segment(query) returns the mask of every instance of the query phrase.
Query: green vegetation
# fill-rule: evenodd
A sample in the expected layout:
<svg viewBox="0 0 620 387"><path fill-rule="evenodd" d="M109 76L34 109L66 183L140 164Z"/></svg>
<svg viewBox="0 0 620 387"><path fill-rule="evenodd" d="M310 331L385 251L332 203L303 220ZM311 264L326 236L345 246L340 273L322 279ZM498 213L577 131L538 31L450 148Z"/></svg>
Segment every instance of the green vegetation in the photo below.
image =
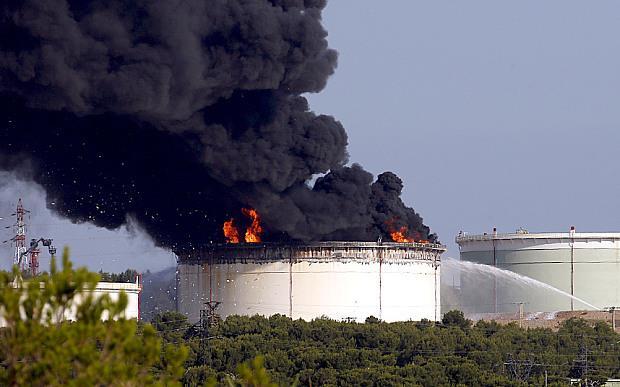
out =
<svg viewBox="0 0 620 387"><path fill-rule="evenodd" d="M99 275L83 269L73 270L65 250L61 269L57 269L54 260L49 273L44 273L35 280L25 281L16 273L0 273L0 314L3 326L0 330L0 385L195 385L257 386L296 385L385 386L402 385L443 386L509 386L544 385L545 374L550 386L568 385L570 378L583 380L583 385L599 385L608 378L620 376L620 337L604 322L592 324L576 319L566 321L557 332L546 329L522 329L515 325L500 325L494 322L479 322L474 325L458 311L447 312L439 324L430 321L387 323L371 316L362 324L321 319L307 322L278 315L269 318L232 316L205 330L189 323L186 317L174 312L157 313L150 325L120 318L127 302L126 296L114 302L107 296L93 298L88 291L95 288ZM65 321L66 312L73 309L77 322Z"/></svg>
<svg viewBox="0 0 620 387"><path fill-rule="evenodd" d="M65 249L61 270L56 268L56 262L52 260L50 273L45 273L33 280L24 281L15 269L13 273L0 272L0 315L5 322L0 330L0 385L73 385L78 386L101 385L174 385L179 383L187 353L187 347L164 344L152 325L138 325L137 321L119 318L127 303L127 297L120 297L119 302L113 302L107 295L95 298L87 291L95 289L99 276L84 269L73 270ZM75 307L76 322L66 321L65 315ZM102 322L102 316L110 319Z"/></svg>
<svg viewBox="0 0 620 387"><path fill-rule="evenodd" d="M588 385L598 385L607 378L620 376L620 351L617 347L620 337L604 322L591 325L580 319L569 320L556 332L546 329L522 329L513 324L503 326L493 322L479 322L473 326L459 311L445 313L442 323L436 324L431 321L386 323L370 317L365 324L339 322L327 319L320 319L309 322L278 316L268 318L232 316L209 330L207 335L189 324L184 316L170 311L156 316L153 323L166 343L184 343L191 349L183 380L185 385L200 385L212 377L223 383L237 370L238 364L262 355L272 380L279 385L321 385L387 386L396 385L450 386L506 386L543 385L546 371L550 386L567 385L569 378L589 379Z"/></svg>
<svg viewBox="0 0 620 387"><path fill-rule="evenodd" d="M108 282L131 283L135 283L138 275L137 271L132 269L128 269L124 272L120 273L112 273L100 271L98 272L101 282Z"/></svg>

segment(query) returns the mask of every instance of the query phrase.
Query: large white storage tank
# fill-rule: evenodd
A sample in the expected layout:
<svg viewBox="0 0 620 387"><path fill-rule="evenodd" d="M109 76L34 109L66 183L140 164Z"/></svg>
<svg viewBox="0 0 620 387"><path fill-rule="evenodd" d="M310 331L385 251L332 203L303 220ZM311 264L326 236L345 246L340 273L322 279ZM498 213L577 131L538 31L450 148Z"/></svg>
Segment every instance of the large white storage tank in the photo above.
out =
<svg viewBox="0 0 620 387"><path fill-rule="evenodd" d="M538 280L579 298L599 308L620 305L620 233L581 233L572 228L568 233L530 233L525 230L520 230L514 233L500 234L495 231L489 234L475 235L460 234L455 238L460 250L460 259L498 267ZM519 285L519 281L506 282L496 278L484 281L477 281L474 276L462 276L461 285L464 305L469 305L469 311L484 312L503 312L515 310L515 304L523 303L526 311L586 310L591 308L584 304L556 292L546 291L537 286Z"/></svg>
<svg viewBox="0 0 620 387"><path fill-rule="evenodd" d="M371 315L386 321L415 320L427 319L436 320L440 318L440 255L445 249L442 245L410 243L326 242L300 245L268 245L246 244L217 246L178 253L179 261L177 276L177 310L196 322L207 301L219 302L217 313L223 317L235 314L244 315L267 315L280 314L307 320L324 316L339 320L363 321Z"/></svg>

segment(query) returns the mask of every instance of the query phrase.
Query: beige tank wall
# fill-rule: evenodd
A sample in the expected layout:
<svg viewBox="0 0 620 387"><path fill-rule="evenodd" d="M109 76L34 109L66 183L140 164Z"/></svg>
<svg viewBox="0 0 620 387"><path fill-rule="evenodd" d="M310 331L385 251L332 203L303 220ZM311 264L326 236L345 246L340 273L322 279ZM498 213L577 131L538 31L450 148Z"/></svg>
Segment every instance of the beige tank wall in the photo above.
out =
<svg viewBox="0 0 620 387"><path fill-rule="evenodd" d="M583 239L575 241L571 250L571 241L565 240L524 239L513 241L495 241L495 265L500 268L509 270L535 279L570 293L572 276L574 295L595 306L601 308L620 304L620 243L608 240L591 240ZM462 302L474 307L480 312L492 312L496 310L502 312L514 311L517 307L514 303L525 302L525 311L583 310L591 308L576 301L571 304L571 298L529 286L520 287L516 282L505 283L500 280L476 281L474 276L462 276ZM479 263L493 265L494 259L492 244L488 241L465 244L461 252L461 259ZM573 273L571 276L571 254L573 265Z"/></svg>
<svg viewBox="0 0 620 387"><path fill-rule="evenodd" d="M413 260L388 263L375 260L322 260L283 261L266 263L236 263L202 264L180 264L178 268L177 300L179 312L188 315L191 321L197 321L203 304L212 296L214 301L222 302L217 311L223 317L234 314L249 315L271 315L276 313L307 320L323 316L339 320L350 318L361 322L371 315L389 321L430 319L434 320L440 318L439 300L440 296L439 282L440 270L432 261L419 261Z"/></svg>

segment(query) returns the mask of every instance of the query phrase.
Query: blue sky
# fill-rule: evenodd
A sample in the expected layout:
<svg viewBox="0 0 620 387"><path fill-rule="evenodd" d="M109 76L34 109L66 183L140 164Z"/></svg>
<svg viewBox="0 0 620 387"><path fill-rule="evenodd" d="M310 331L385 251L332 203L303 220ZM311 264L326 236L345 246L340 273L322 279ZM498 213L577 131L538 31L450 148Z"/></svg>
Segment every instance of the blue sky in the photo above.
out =
<svg viewBox="0 0 620 387"><path fill-rule="evenodd" d="M331 46L339 51L339 67L322 93L310 96L312 109L338 117L349 133L351 161L358 162L375 174L390 169L405 181L404 201L419 211L450 249L449 255L459 255L453 240L458 231L483 232L497 226L500 231L512 231L521 226L533 231L562 231L574 224L580 231L618 231L620 183L617 177L620 113L620 3L611 1L584 2L572 1L485 1L449 2L392 0L387 2L342 0L330 2L323 17Z"/></svg>

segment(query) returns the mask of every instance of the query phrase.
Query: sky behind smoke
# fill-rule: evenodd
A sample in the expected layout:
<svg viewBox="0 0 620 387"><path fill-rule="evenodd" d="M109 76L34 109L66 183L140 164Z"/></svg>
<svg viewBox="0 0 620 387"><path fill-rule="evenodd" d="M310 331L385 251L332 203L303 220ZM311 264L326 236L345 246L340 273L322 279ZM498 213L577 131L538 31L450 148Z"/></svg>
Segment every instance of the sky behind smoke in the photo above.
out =
<svg viewBox="0 0 620 387"><path fill-rule="evenodd" d="M175 265L175 258L171 252L156 247L151 239L135 225L112 231L87 224L76 224L52 214L50 210L46 208L45 193L39 186L16 179L13 174L0 171L0 239L1 269L10 269L15 248L10 241L6 242L14 233L13 227L5 228L14 224L15 218L11 216L15 211L18 198L22 198L23 204L31 212L24 217L27 224L27 238L52 238L60 253L63 246L69 246L72 259L77 266L88 266L91 270L117 272L130 268L142 271L148 270L155 271ZM49 268L50 257L46 248L41 248L40 266L43 271Z"/></svg>
<svg viewBox="0 0 620 387"><path fill-rule="evenodd" d="M448 2L395 0L384 2L352 1L331 1L324 12L324 24L329 33L329 44L339 51L339 66L323 92L310 98L313 109L337 116L349 132L351 157L374 173L390 167L404 180L404 201L413 205L450 249L449 256L459 255L453 240L459 230L482 233L496 227L506 233L523 226L532 231L565 231L573 224L581 231L620 231L620 184L617 178L620 155L616 147L620 140L620 46L620 3L612 1L589 3L574 1L528 1L510 2L486 1Z"/></svg>
<svg viewBox="0 0 620 387"><path fill-rule="evenodd" d="M309 96L314 111L334 115L348 131L350 158L375 174L392 169L404 180L404 200L423 215L426 222L451 249L450 256L458 255L452 240L458 231L484 232L496 225L500 231L512 231L520 225L534 231L566 230L572 223L581 231L617 231L619 184L615 178L618 155L620 112L616 107L620 91L618 43L620 4L610 1L591 3L568 1L501 3L489 0L450 4L434 2L338 0L329 2L323 16L330 46L339 52L338 67L322 93ZM75 226L45 213L41 191L27 191L22 184L9 183L0 193L3 203L13 203L18 195L28 198L26 205L42 213L33 223L55 224L50 231L59 245L69 243L78 257L95 269L126 268L127 264L117 252L131 256L134 267L156 269L170 264L170 255L142 238L131 239L128 232L96 230L91 226ZM87 242L72 238L85 237Z"/></svg>

